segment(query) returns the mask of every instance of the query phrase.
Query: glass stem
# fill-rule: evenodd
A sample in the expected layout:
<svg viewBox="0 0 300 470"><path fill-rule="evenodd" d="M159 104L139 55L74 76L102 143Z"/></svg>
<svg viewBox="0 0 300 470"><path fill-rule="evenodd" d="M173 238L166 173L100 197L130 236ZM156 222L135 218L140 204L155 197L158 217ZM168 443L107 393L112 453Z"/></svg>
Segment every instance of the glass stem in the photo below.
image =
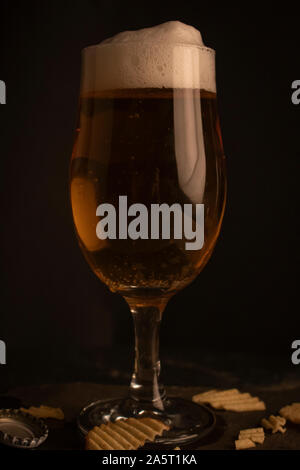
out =
<svg viewBox="0 0 300 470"><path fill-rule="evenodd" d="M128 301L133 316L135 335L135 355L134 370L131 381L130 388L130 395L132 399L141 402L147 402L157 409L164 410L165 389L159 382L160 369L159 350L159 331L162 315L163 308L160 306L145 306L133 305Z"/></svg>

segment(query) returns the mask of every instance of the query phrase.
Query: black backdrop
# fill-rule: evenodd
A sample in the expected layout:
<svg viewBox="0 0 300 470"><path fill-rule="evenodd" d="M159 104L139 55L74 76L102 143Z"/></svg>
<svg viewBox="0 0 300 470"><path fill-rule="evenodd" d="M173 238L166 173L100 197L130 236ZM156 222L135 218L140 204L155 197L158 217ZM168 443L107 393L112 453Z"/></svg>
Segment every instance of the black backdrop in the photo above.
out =
<svg viewBox="0 0 300 470"><path fill-rule="evenodd" d="M242 11L228 7L204 6L199 1L151 4L110 1L34 1L1 3L1 44L0 77L7 85L7 104L0 106L2 279L0 338L7 344L7 366L0 366L0 373L14 383L33 380L57 380L68 377L70 370L76 379L87 378L86 371L97 363L100 376L102 367L119 367L132 348L132 326L129 312L124 300L110 293L91 271L80 252L73 229L67 186L69 160L73 142L79 91L81 49L123 30L150 26L176 18L200 29L206 44L216 49L218 98L224 146L227 159L229 195L222 232L210 262L194 283L172 299L166 309L162 327L162 354L176 359L201 360L212 355L225 359L236 351L242 365L245 355L253 353L278 358L290 368L291 342L300 337L298 257L299 129L300 107L291 103L291 82L300 78L299 13L281 6L281 10L264 13L255 6ZM124 367L130 368L129 358Z"/></svg>

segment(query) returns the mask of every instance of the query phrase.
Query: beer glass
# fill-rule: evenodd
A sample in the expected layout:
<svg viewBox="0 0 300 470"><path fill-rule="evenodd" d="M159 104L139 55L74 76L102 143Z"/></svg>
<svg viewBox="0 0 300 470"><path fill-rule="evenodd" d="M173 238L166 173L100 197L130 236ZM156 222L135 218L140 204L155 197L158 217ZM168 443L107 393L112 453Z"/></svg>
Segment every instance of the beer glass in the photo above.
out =
<svg viewBox="0 0 300 470"><path fill-rule="evenodd" d="M80 248L92 270L112 291L124 296L132 313L135 331L135 356L134 369L128 395L122 399L100 400L86 406L78 417L79 430L84 435L95 425L128 417L152 416L170 424L170 430L156 440L164 445L186 444L196 440L210 432L214 424L214 414L207 408L186 400L167 396L160 381L159 340L159 327L163 311L170 298L194 279L209 260L219 234L224 211L226 187L223 151L217 109L215 75L215 51L206 47L187 44L165 44L163 62L156 43L143 44L143 53L132 43L102 44L84 49L78 127L70 167L70 192L74 222ZM185 216L179 221L181 237L172 229L178 207L185 209L195 209L189 215L191 227L195 229L197 208L203 207L204 221L204 241L187 249L187 243L192 243L183 227ZM115 220L110 220L112 231L103 236L104 224L99 228L99 223L109 207L115 208ZM138 213L137 206L148 210L135 226L135 236L130 236L128 226ZM152 210L154 206L160 210L161 225L153 231Z"/></svg>

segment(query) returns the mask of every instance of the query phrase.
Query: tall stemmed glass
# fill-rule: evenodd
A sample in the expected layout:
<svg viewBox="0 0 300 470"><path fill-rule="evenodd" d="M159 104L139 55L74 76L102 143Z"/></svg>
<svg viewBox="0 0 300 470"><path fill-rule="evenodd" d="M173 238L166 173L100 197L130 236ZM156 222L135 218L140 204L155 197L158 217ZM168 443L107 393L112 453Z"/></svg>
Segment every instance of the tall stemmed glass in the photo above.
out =
<svg viewBox="0 0 300 470"><path fill-rule="evenodd" d="M160 368L159 353L159 327L163 311L169 299L198 275L209 259L219 234L225 203L225 183L224 160L217 110L215 79L215 55L213 49L187 44L166 44L164 62L160 62L157 45L153 43L143 45L143 53L132 43L94 45L84 49L79 119L70 172L70 190L74 221L79 244L87 261L94 272L113 292L117 292L126 299L133 316L135 331L135 363L128 396L121 400L98 401L85 407L78 418L79 429L84 436L94 425L124 417L150 415L169 422L172 429L157 441L165 444L188 443L208 433L213 427L214 417L211 411L188 400L167 397L159 379ZM188 243L192 243L184 225L184 218L178 223L174 209L193 208L189 215L192 229L197 229L196 209L204 203L204 245L198 243L187 249ZM155 226L150 213L153 207L160 207L160 227ZM147 215L134 222L130 232L128 225L140 214L141 205L147 209ZM108 207L115 207L115 222L110 218L104 223L103 217L108 215Z"/></svg>

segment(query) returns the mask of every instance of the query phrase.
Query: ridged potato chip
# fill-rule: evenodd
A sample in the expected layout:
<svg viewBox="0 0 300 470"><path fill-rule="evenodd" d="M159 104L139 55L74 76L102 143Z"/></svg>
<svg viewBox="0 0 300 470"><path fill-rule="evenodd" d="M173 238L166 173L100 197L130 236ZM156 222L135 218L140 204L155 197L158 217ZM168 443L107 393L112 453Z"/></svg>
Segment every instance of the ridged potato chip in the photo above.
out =
<svg viewBox="0 0 300 470"><path fill-rule="evenodd" d="M296 424L300 424L300 403L293 403L293 404L283 407L279 412L279 414L288 420Z"/></svg>
<svg viewBox="0 0 300 470"><path fill-rule="evenodd" d="M31 407L27 409L25 408L20 408L20 410L26 413L28 413L36 417L45 419L50 418L61 420L65 419L64 418L64 414L63 411L59 408L55 408L47 406L42 405L38 407L31 406Z"/></svg>
<svg viewBox="0 0 300 470"><path fill-rule="evenodd" d="M255 446L255 443L250 439L247 438L243 439L239 439L235 441L235 446L236 450L243 450L256 447Z"/></svg>
<svg viewBox="0 0 300 470"><path fill-rule="evenodd" d="M263 444L265 437L264 429L261 427L259 428L253 428L242 430L239 433L239 439L246 439L246 438L250 439L255 443Z"/></svg>
<svg viewBox="0 0 300 470"><path fill-rule="evenodd" d="M94 427L86 436L86 450L135 450L143 446L147 442L153 442L157 436L161 436L164 431L169 429L169 426L159 420L150 418L128 418Z"/></svg>
<svg viewBox="0 0 300 470"><path fill-rule="evenodd" d="M271 415L268 419L266 418L262 419L261 422L262 426L266 429L268 429L272 430L272 433L281 432L281 433L285 433L286 432L286 428L284 428L285 423L286 425L286 420L284 417Z"/></svg>
<svg viewBox="0 0 300 470"><path fill-rule="evenodd" d="M193 396L192 400L197 403L207 403L216 409L224 409L224 410L241 412L246 411L265 410L265 403L257 397L253 397L250 393L242 393L237 389L231 389L222 391L213 390L198 394Z"/></svg>

